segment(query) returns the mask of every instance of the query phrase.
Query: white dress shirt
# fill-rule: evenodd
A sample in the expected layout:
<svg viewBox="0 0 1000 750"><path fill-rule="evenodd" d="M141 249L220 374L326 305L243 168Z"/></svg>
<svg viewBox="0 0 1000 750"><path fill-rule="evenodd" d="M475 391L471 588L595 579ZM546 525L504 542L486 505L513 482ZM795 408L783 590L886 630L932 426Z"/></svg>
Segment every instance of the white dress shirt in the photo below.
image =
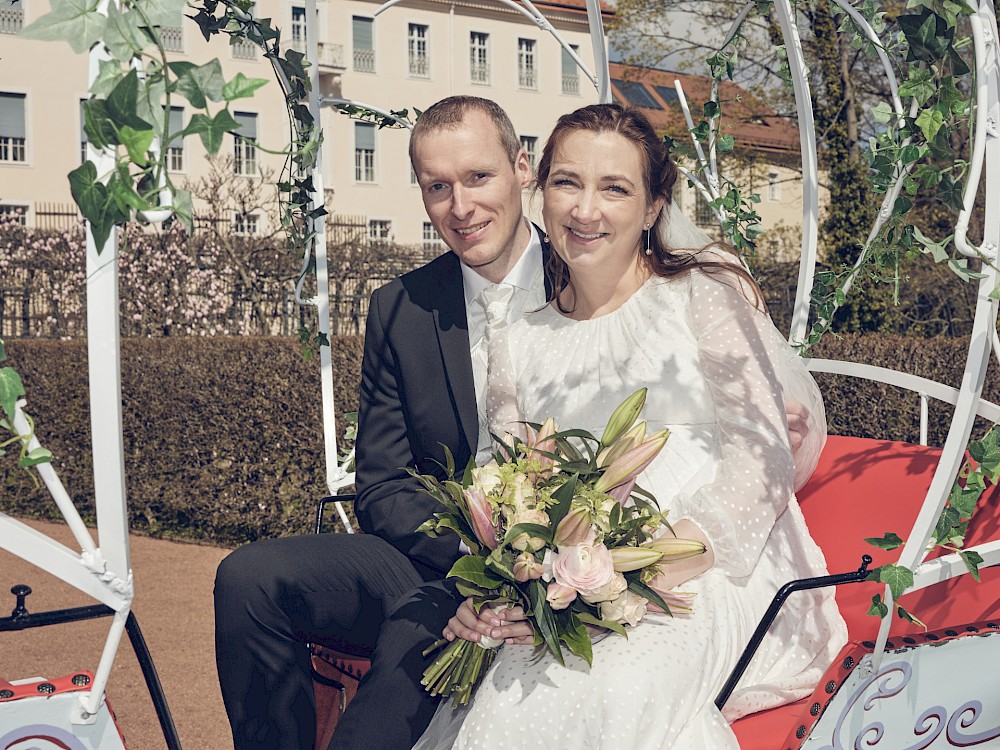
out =
<svg viewBox="0 0 1000 750"><path fill-rule="evenodd" d="M482 465L492 454L492 444L488 429L485 405L486 375L486 357L484 335L486 324L485 310L477 299L483 290L492 283L474 270L462 263L462 271L473 372L479 425L479 434L476 463ZM509 304L507 314L508 322L512 323L527 313L542 307L545 303L544 273L542 265L541 242L534 224L529 224L531 233L527 249L514 267L500 283L512 285L515 290Z"/></svg>

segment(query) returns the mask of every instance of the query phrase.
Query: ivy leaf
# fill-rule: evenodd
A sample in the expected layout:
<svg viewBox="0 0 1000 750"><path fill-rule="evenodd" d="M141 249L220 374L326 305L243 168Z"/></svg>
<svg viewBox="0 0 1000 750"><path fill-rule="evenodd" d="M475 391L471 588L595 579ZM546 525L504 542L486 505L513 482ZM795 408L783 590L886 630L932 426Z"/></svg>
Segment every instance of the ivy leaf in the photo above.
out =
<svg viewBox="0 0 1000 750"><path fill-rule="evenodd" d="M948 264L949 268L964 281L978 280L985 277L985 274L973 271L968 268L968 261L965 257L960 259L949 259Z"/></svg>
<svg viewBox="0 0 1000 750"><path fill-rule="evenodd" d="M128 60L132 57L140 54L146 45L146 40L139 28L142 24L140 16L131 9L124 14L119 10L118 3L108 3L108 19L103 40L112 56L120 60Z"/></svg>
<svg viewBox="0 0 1000 750"><path fill-rule="evenodd" d="M721 109L719 103L713 100L710 100L704 104L703 111L705 119L711 119L719 116Z"/></svg>
<svg viewBox="0 0 1000 750"><path fill-rule="evenodd" d="M718 153L728 153L733 150L735 143L735 137L729 134L726 134L719 137L716 145Z"/></svg>
<svg viewBox="0 0 1000 750"><path fill-rule="evenodd" d="M84 217L91 223L91 229L98 251L102 250L111 232L114 222L108 220L107 212L109 199L107 187L97 180L97 174L95 165L88 161L68 174L72 196Z"/></svg>
<svg viewBox="0 0 1000 750"><path fill-rule="evenodd" d="M914 122L924 135L927 141L933 141L944 123L944 117L942 113L935 108L923 109Z"/></svg>
<svg viewBox="0 0 1000 750"><path fill-rule="evenodd" d="M901 97L914 97L921 106L934 95L937 89L935 78L936 72L932 67L920 68L914 66L910 68L907 81L900 85L898 92Z"/></svg>
<svg viewBox="0 0 1000 750"><path fill-rule="evenodd" d="M241 98L248 98L253 96L255 91L263 86L267 83L267 79L259 78L248 78L241 71L230 81L225 83L222 89L222 95L225 101L228 102Z"/></svg>
<svg viewBox="0 0 1000 750"><path fill-rule="evenodd" d="M883 101L878 104L872 111L872 113L876 122L882 124L886 124L895 117L895 113L892 108L888 103Z"/></svg>
<svg viewBox="0 0 1000 750"><path fill-rule="evenodd" d="M899 598L905 590L913 585L914 580L912 571L905 567L892 564L888 564L879 568L879 580L883 583L889 586L891 592L894 600Z"/></svg>
<svg viewBox="0 0 1000 750"><path fill-rule="evenodd" d="M208 152L213 155L218 152L225 134L238 129L239 125L226 108L218 112L213 119L200 113L192 116L191 121L185 130L185 134L197 134Z"/></svg>
<svg viewBox="0 0 1000 750"><path fill-rule="evenodd" d="M932 259L937 263L945 261L949 258L946 248L950 244L953 235L950 235L940 242L935 242L926 236L914 225L912 227L914 239L923 246L922 252L931 255Z"/></svg>
<svg viewBox="0 0 1000 750"><path fill-rule="evenodd" d="M897 614L899 618L910 622L922 627L926 630L927 626L920 620L902 606L897 605Z"/></svg>
<svg viewBox="0 0 1000 750"><path fill-rule="evenodd" d="M109 95L106 101L107 114L118 126L127 125L136 130L152 130L152 125L139 117L136 113L138 98L139 82L136 70L132 69L122 78Z"/></svg>
<svg viewBox="0 0 1000 750"><path fill-rule="evenodd" d="M176 88L196 109L206 109L208 100L221 102L223 94L224 78L219 60L216 58L211 61L200 66L185 61L169 63L169 67L178 77Z"/></svg>
<svg viewBox="0 0 1000 750"><path fill-rule="evenodd" d="M13 424L15 406L17 401L25 395L25 391L21 379L16 370L10 367L0 368L0 405L2 405L3 411L11 425Z"/></svg>
<svg viewBox="0 0 1000 750"><path fill-rule="evenodd" d="M706 142L709 134L709 124L705 121L700 121L696 127L689 130L699 142Z"/></svg>
<svg viewBox="0 0 1000 750"><path fill-rule="evenodd" d="M149 203L136 193L130 181L125 183L116 173L108 183L108 193L115 203L118 213L129 216L131 210L148 210L150 207Z"/></svg>
<svg viewBox="0 0 1000 750"><path fill-rule="evenodd" d="M1000 466L1000 430L990 429L981 440L971 441L969 445L969 453L973 460L980 464L985 472L995 477Z"/></svg>
<svg viewBox="0 0 1000 750"><path fill-rule="evenodd" d="M908 51L906 59L910 61L917 60L933 63L941 59L951 40L946 20L930 11L925 11L920 14L902 15L897 18L897 22L908 42Z"/></svg>
<svg viewBox="0 0 1000 750"><path fill-rule="evenodd" d="M981 582L980 574L978 568L984 561L981 555L974 551L961 551L959 554L966 566L969 572L977 582Z"/></svg>
<svg viewBox="0 0 1000 750"><path fill-rule="evenodd" d="M959 111L964 108L966 97L957 87L954 81L954 76L943 76L939 83L938 94L940 103L955 113L955 104L963 105Z"/></svg>
<svg viewBox="0 0 1000 750"><path fill-rule="evenodd" d="M51 41L61 40L69 43L75 53L85 53L104 36L107 21L107 17L97 11L101 0L63 0L52 2L53 10L22 29L19 36L28 39Z"/></svg>
<svg viewBox="0 0 1000 750"><path fill-rule="evenodd" d="M84 128L90 143L96 148L101 149L111 146L117 145L118 141L117 131L108 113L106 99L91 99L83 103L84 117Z"/></svg>
<svg viewBox="0 0 1000 750"><path fill-rule="evenodd" d="M957 76L965 76L970 74L971 70L966 62L954 47L949 47L946 58L953 74Z"/></svg>
<svg viewBox="0 0 1000 750"><path fill-rule="evenodd" d="M134 5L141 10L143 14L153 26L181 26L183 21L183 12L187 4L187 0L134 0Z"/></svg>
<svg viewBox="0 0 1000 750"><path fill-rule="evenodd" d="M913 201L903 195L899 195L896 200L893 207L892 212L892 217L902 216L909 212L913 205Z"/></svg>
<svg viewBox="0 0 1000 750"><path fill-rule="evenodd" d="M119 139L126 149L132 162L141 166L148 165L147 152L151 145L154 137L154 132L151 130L145 130L137 131L125 124L119 131Z"/></svg>
<svg viewBox="0 0 1000 750"><path fill-rule="evenodd" d="M0 362L6 361L7 357L5 350L5 347L3 339L0 339Z"/></svg>
<svg viewBox="0 0 1000 750"><path fill-rule="evenodd" d="M194 232L193 211L193 204L191 192L187 190L173 189L173 207L174 214L185 228L189 236L193 236Z"/></svg>
<svg viewBox="0 0 1000 750"><path fill-rule="evenodd" d="M23 468L28 468L39 464L51 462L52 456L51 452L46 448L39 446L29 452L19 460L18 465Z"/></svg>
<svg viewBox="0 0 1000 750"><path fill-rule="evenodd" d="M963 194L963 188L961 180L956 180L948 173L945 172L941 174L941 180L938 186L937 193L937 197L948 206L957 212L962 210L964 201Z"/></svg>
<svg viewBox="0 0 1000 750"><path fill-rule="evenodd" d="M107 96L114 88L123 76L120 62L116 60L100 60L98 63L98 74L90 88L90 93L99 96Z"/></svg>
<svg viewBox="0 0 1000 750"><path fill-rule="evenodd" d="M895 532L887 532L882 538L865 538L864 541L869 544L878 548L886 550L892 550L897 548L903 544L904 540L899 537Z"/></svg>
<svg viewBox="0 0 1000 750"><path fill-rule="evenodd" d="M872 597L872 603L867 612L868 615L884 618L888 613L888 607L882 600L880 594L877 594Z"/></svg>

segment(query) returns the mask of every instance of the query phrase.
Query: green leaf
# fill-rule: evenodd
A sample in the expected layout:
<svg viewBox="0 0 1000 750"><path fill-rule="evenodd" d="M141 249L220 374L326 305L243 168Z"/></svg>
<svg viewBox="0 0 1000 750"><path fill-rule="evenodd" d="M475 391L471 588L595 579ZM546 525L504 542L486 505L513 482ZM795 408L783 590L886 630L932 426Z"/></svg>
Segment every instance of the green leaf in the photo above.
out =
<svg viewBox="0 0 1000 750"><path fill-rule="evenodd" d="M132 69L122 78L109 95L106 101L107 115L119 126L127 125L136 130L152 130L152 125L138 116L136 111L138 102L139 82L136 69Z"/></svg>
<svg viewBox="0 0 1000 750"><path fill-rule="evenodd" d="M883 583L889 586L893 599L897 599L902 595L905 590L913 585L914 580L912 571L905 567L892 564L882 566L879 570L879 580Z"/></svg>
<svg viewBox="0 0 1000 750"><path fill-rule="evenodd" d="M888 103L883 101L878 104L872 111L872 113L876 122L882 124L886 124L896 116L892 108Z"/></svg>
<svg viewBox="0 0 1000 750"><path fill-rule="evenodd" d="M6 361L7 357L5 347L3 339L0 339L0 362Z"/></svg>
<svg viewBox="0 0 1000 750"><path fill-rule="evenodd" d="M495 589L504 583L503 579L496 576L486 569L485 560L477 555L464 555L454 563L448 574L448 578L459 578L481 587L489 589Z"/></svg>
<svg viewBox="0 0 1000 750"><path fill-rule="evenodd" d="M117 130L108 113L106 99L91 99L83 103L84 117L84 128L90 143L98 150L119 144Z"/></svg>
<svg viewBox="0 0 1000 750"><path fill-rule="evenodd" d="M592 643L588 632L576 614L570 612L567 617L558 617L564 624L560 638L572 653L581 658L590 666L593 660Z"/></svg>
<svg viewBox="0 0 1000 750"><path fill-rule="evenodd" d="M174 214L184 227L189 236L193 236L194 232L193 213L193 204L191 192L187 190L183 190L175 188L173 191L173 206Z"/></svg>
<svg viewBox="0 0 1000 750"><path fill-rule="evenodd" d="M921 106L927 102L935 93L937 89L936 74L932 67L922 68L915 66L911 66L907 81L901 84L898 91L900 97L914 97Z"/></svg>
<svg viewBox="0 0 1000 750"><path fill-rule="evenodd" d="M90 87L90 93L97 96L107 96L114 88L124 75L122 71L121 64L118 60L99 60L98 65L98 75Z"/></svg>
<svg viewBox="0 0 1000 750"><path fill-rule="evenodd" d="M115 222L108 215L110 197L106 186L99 182L94 164L88 161L68 174L71 193L82 214L91 224L91 229L98 251L101 252L110 235Z"/></svg>
<svg viewBox="0 0 1000 750"><path fill-rule="evenodd" d="M119 138L121 142L125 147L132 161L141 166L148 165L147 152L151 145L154 137L154 132L151 130L145 130L137 131L125 124L119 131Z"/></svg>
<svg viewBox="0 0 1000 750"><path fill-rule="evenodd" d="M127 61L134 56L139 55L148 42L139 27L143 24L140 17L134 10L129 10L122 14L117 3L111 2L108 6L108 18L103 41L114 58Z"/></svg>
<svg viewBox="0 0 1000 750"><path fill-rule="evenodd" d="M538 580L534 580L529 583L529 600L535 624L538 629L544 643L554 657L562 666L566 664L560 647L557 628L552 609L546 598L546 587Z"/></svg>
<svg viewBox="0 0 1000 750"><path fill-rule="evenodd" d="M932 63L941 59L949 44L951 35L944 19L932 12L925 10L921 14L902 15L897 18L897 22L908 42L907 61L917 60Z"/></svg>
<svg viewBox="0 0 1000 750"><path fill-rule="evenodd" d="M949 499L949 503L956 511L960 519L968 519L972 517L976 509L977 503L982 493L982 489L967 489L957 485L953 489Z"/></svg>
<svg viewBox="0 0 1000 750"><path fill-rule="evenodd" d="M13 368L9 367L0 368L0 405L2 405L3 411L10 423L13 424L15 406L18 399L22 398L25 394L23 384L19 375Z"/></svg>
<svg viewBox="0 0 1000 750"><path fill-rule="evenodd" d="M711 100L704 104L703 111L705 119L711 119L719 116L722 111L718 102Z"/></svg>
<svg viewBox="0 0 1000 750"><path fill-rule="evenodd" d="M962 279L966 281L978 280L984 278L985 274L968 269L968 259L964 258L959 259L950 259L947 264L951 270Z"/></svg>
<svg viewBox="0 0 1000 750"><path fill-rule="evenodd" d="M955 211L961 211L964 204L962 180L955 180L949 173L945 172L941 174L941 179L937 189L937 197L943 202Z"/></svg>
<svg viewBox="0 0 1000 750"><path fill-rule="evenodd" d="M552 539L552 533L549 528L539 524L527 523L519 523L510 528L504 537L503 544L508 545L515 539L522 534L527 533L529 536L544 539L547 543L551 543ZM557 524L553 523L553 527Z"/></svg>
<svg viewBox="0 0 1000 750"><path fill-rule="evenodd" d="M956 104L960 104L964 105L967 97L956 87L954 76L943 76L940 81L938 91L939 101L949 109L953 111Z"/></svg>
<svg viewBox="0 0 1000 750"><path fill-rule="evenodd" d="M577 480L577 476L572 476L551 495L552 499L556 501L555 505L549 508L548 514L550 519L550 528L555 529L567 514L570 508L570 505L576 490Z"/></svg>
<svg viewBox="0 0 1000 750"><path fill-rule="evenodd" d="M892 550L897 548L903 544L904 540L899 537L895 532L887 532L882 538L864 538L865 542L875 547L886 550Z"/></svg>
<svg viewBox="0 0 1000 750"><path fill-rule="evenodd" d="M909 212L913 205L913 201L904 195L899 195L894 203L892 211L892 216L896 217L898 216L902 216Z"/></svg>
<svg viewBox="0 0 1000 750"><path fill-rule="evenodd" d="M58 40L67 41L76 53L85 53L104 36L107 18L97 10L101 0L53 0L51 12L42 16L20 31L20 37L27 39L53 41Z"/></svg>
<svg viewBox="0 0 1000 750"><path fill-rule="evenodd" d="M627 632L625 626L616 622L603 620L594 616L588 612L577 612L576 615L581 622L612 631L624 637L627 637Z"/></svg>
<svg viewBox="0 0 1000 750"><path fill-rule="evenodd" d="M183 12L187 4L187 0L134 0L134 5L140 9L149 22L155 26L181 26L184 18Z"/></svg>
<svg viewBox="0 0 1000 750"><path fill-rule="evenodd" d="M669 607L658 593L653 589L647 585L641 582L640 577L641 571L635 571L625 575L628 583L628 589L642 596L659 607L667 614L671 614Z"/></svg>
<svg viewBox="0 0 1000 750"><path fill-rule="evenodd" d="M225 101L228 102L241 98L248 98L253 96L255 91L265 85L268 81L263 78L248 78L241 71L230 81L225 83L222 89L222 95Z"/></svg>
<svg viewBox="0 0 1000 750"><path fill-rule="evenodd" d="M720 153L728 153L732 151L735 145L735 139L733 135L726 134L719 137L716 144L717 150Z"/></svg>
<svg viewBox="0 0 1000 750"><path fill-rule="evenodd" d="M224 81L220 61L216 58L200 66L185 62L175 62L168 65L178 78L176 90L186 98L196 109L205 109L208 101L222 101Z"/></svg>
<svg viewBox="0 0 1000 750"><path fill-rule="evenodd" d="M961 551L959 554L966 566L969 572L977 582L981 582L980 574L978 568L984 561L981 555L974 551Z"/></svg>
<svg viewBox="0 0 1000 750"><path fill-rule="evenodd" d="M942 113L935 108L923 109L914 122L922 132L928 141L933 141L937 134L944 124L944 117Z"/></svg>
<svg viewBox="0 0 1000 750"><path fill-rule="evenodd" d="M916 624L922 627L926 630L926 625L903 607L897 604L897 614L899 618Z"/></svg>
<svg viewBox="0 0 1000 750"><path fill-rule="evenodd" d="M949 257L946 249L952 239L952 234L939 242L935 242L923 234L918 227L913 226L913 236L923 248L922 252L930 254L934 261L938 263L948 260Z"/></svg>
<svg viewBox="0 0 1000 750"><path fill-rule="evenodd" d="M52 456L51 452L46 448L39 446L20 459L18 463L20 467L26 468L40 464L51 462Z"/></svg>
<svg viewBox="0 0 1000 750"><path fill-rule="evenodd" d="M877 594L872 597L872 603L867 612L868 615L884 618L888 613L888 607L882 600L880 594Z"/></svg>
<svg viewBox="0 0 1000 750"><path fill-rule="evenodd" d="M232 116L226 108L218 112L213 119L199 113L192 116L191 121L185 130L185 134L198 134L207 152L213 155L218 153L224 137L227 133L239 129L239 124Z"/></svg>

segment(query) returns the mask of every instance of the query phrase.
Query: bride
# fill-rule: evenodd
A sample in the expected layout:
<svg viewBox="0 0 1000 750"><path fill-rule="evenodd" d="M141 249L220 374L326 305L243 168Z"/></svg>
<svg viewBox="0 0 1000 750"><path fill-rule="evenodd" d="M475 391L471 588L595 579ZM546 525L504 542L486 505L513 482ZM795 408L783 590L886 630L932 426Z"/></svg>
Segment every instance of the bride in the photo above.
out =
<svg viewBox="0 0 1000 750"><path fill-rule="evenodd" d="M759 289L736 258L717 245L688 250L697 233L671 201L677 171L644 115L617 105L590 105L560 118L537 167L545 227L553 248L549 270L557 292L550 305L510 326L509 347L518 412L531 422L553 416L558 424L600 433L614 406L643 385L649 389L643 416L652 431L668 426L672 433L663 451L638 482L655 494L678 536L703 540L708 553L669 568L652 585L696 595L691 615L647 614L626 638L612 635L595 642L592 668L568 654L566 667L530 648L530 626L524 621L506 625L507 642L467 708L455 712L445 700L417 749L498 747L698 749L739 748L727 721L808 695L847 638L831 591L802 592L789 600L722 713L713 702L776 590L789 580L825 574L825 560L810 536L793 493L794 479L783 405L786 399L807 403L815 414L823 410L814 382L768 318ZM466 625L476 617L467 601L450 623L445 636L479 639Z"/></svg>

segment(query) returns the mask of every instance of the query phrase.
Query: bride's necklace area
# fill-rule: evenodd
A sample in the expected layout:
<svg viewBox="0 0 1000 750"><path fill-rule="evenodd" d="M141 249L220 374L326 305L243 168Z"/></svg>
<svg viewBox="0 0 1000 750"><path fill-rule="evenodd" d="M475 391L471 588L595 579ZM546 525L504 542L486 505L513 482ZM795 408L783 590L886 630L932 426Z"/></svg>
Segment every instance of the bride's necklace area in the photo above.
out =
<svg viewBox="0 0 1000 750"><path fill-rule="evenodd" d="M623 274L621 278L631 276L634 281L623 288L620 283L609 289L603 284L601 289L591 290L591 294L581 294L581 286L578 280L571 278L573 284L562 291L558 299L569 312L562 312L554 301L553 306L561 316L578 321L594 320L615 312L630 300L645 284L652 274L638 262L633 268L634 274Z"/></svg>

